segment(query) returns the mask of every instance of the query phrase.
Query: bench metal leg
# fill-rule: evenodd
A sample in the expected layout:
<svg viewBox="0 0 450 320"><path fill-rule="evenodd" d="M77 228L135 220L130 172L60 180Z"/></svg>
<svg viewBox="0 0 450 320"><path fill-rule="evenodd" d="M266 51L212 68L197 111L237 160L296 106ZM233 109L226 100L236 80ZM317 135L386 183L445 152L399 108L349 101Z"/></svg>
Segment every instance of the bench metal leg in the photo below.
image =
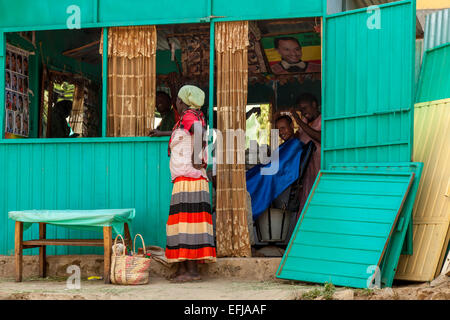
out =
<svg viewBox="0 0 450 320"><path fill-rule="evenodd" d="M21 282L22 280L23 262L23 223L19 221L16 221L15 226L15 277L16 282Z"/></svg>
<svg viewBox="0 0 450 320"><path fill-rule="evenodd" d="M104 251L104 280L105 284L109 284L110 282L110 272L111 262L112 240L112 227L103 227L103 231Z"/></svg>
<svg viewBox="0 0 450 320"><path fill-rule="evenodd" d="M43 245L39 248L39 275L42 279L46 277L46 247L47 246ZM44 223L39 223L39 239L41 240L46 239L46 224Z"/></svg>

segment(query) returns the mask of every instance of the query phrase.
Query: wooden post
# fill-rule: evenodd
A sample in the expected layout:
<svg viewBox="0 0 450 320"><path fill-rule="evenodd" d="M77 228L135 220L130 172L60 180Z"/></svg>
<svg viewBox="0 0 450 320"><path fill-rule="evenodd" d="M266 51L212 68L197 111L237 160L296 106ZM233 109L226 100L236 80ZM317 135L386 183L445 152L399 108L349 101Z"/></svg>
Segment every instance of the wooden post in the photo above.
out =
<svg viewBox="0 0 450 320"><path fill-rule="evenodd" d="M103 232L104 254L104 282L107 284L111 283L110 282L110 272L111 262L112 240L112 227L103 227Z"/></svg>
<svg viewBox="0 0 450 320"><path fill-rule="evenodd" d="M39 248L39 275L42 279L46 277L46 247L47 246L43 245ZM44 223L39 223L39 239L41 240L46 239L46 224Z"/></svg>
<svg viewBox="0 0 450 320"><path fill-rule="evenodd" d="M23 223L19 221L16 221L15 226L15 272L16 282L20 282L22 281L23 259Z"/></svg>

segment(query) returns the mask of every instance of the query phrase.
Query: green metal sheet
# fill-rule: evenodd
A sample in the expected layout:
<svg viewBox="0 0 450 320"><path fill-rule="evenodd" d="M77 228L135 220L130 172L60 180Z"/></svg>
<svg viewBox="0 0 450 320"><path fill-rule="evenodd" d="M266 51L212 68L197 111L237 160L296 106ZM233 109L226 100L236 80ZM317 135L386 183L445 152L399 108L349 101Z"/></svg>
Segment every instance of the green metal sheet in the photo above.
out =
<svg viewBox="0 0 450 320"><path fill-rule="evenodd" d="M414 178L414 173L406 172L385 172L331 171L320 171L279 267L277 271L277 278L321 283L330 282L336 285L360 288L367 288L381 264L383 257L409 190Z"/></svg>
<svg viewBox="0 0 450 320"><path fill-rule="evenodd" d="M209 16L208 11L211 0L156 1L140 0L132 0L134 2L113 0L99 0L98 14L99 18L99 22L114 23L123 23L130 24L131 21L136 22L148 20L152 20L158 23L158 21L167 21L171 20L186 21L194 19L207 21L205 18Z"/></svg>
<svg viewBox="0 0 450 320"><path fill-rule="evenodd" d="M424 58L420 77L416 100L418 103L438 100L450 98L450 43L445 44L426 51Z"/></svg>
<svg viewBox="0 0 450 320"><path fill-rule="evenodd" d="M67 20L73 15L73 11L70 6L77 6L80 10L80 20L81 24L90 23L94 22L94 9L96 5L96 1L88 0L62 0L46 1L24 0L10 2L3 0L0 3L0 28L15 27L32 27L46 25L50 26L59 25L63 28L67 28Z"/></svg>
<svg viewBox="0 0 450 320"><path fill-rule="evenodd" d="M395 275L400 255L401 254L413 255L413 227L412 212L419 185L424 163L418 162L408 162L406 163L368 163L360 164L356 163L342 164L333 164L329 166L329 170L346 171L361 171L404 172L414 173L415 174L413 183L409 192L402 210L399 217L396 228L392 235L380 268L381 272L381 282L382 286L391 287Z"/></svg>
<svg viewBox="0 0 450 320"><path fill-rule="evenodd" d="M411 161L413 129L413 102L415 82L415 1L398 1L379 6L379 25L372 24L375 12L369 12L365 8L326 16L324 26L324 44L322 128L323 132L322 145L322 169L327 168L330 163L355 162L402 162Z"/></svg>
<svg viewBox="0 0 450 320"><path fill-rule="evenodd" d="M44 1L24 0L13 2L0 0L0 29L15 30L31 30L68 29L74 21L75 14L79 13L81 28L127 25L159 24L174 23L206 22L209 14L211 0L156 1L142 0L125 1L115 0L48 0Z"/></svg>
<svg viewBox="0 0 450 320"><path fill-rule="evenodd" d="M266 19L289 18L322 16L324 0L310 0L306 1L288 0L280 0L275 4L270 0L250 0L246 1L234 0L184 0L160 1L138 0L129 1L109 0L48 0L44 1L24 0L13 2L5 0L0 0L0 29L19 30L67 29L67 21L71 21L74 14L73 6L79 8L81 28L103 27L127 25L209 22L212 16L218 17L218 21L229 20L247 20Z"/></svg>

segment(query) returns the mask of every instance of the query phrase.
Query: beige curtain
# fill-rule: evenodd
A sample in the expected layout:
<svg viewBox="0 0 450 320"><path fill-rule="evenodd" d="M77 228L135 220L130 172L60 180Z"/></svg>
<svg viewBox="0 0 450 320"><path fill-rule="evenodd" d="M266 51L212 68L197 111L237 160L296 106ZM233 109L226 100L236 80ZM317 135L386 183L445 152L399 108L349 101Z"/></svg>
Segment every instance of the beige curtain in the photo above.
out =
<svg viewBox="0 0 450 320"><path fill-rule="evenodd" d="M156 81L156 55L157 35L155 26L135 26L131 27L114 27L108 29L108 96L107 119L107 136L146 136L153 127L153 123L155 107ZM103 34L100 45L100 54L103 50Z"/></svg>
<svg viewBox="0 0 450 320"><path fill-rule="evenodd" d="M226 134L226 129L246 129L246 113L248 78L248 67L247 48L249 44L248 37L248 22L220 22L216 24L215 38L217 66L217 98L218 128L223 136L223 149L216 152L221 152L222 164L217 164L217 203L216 207L217 217L216 225L217 247L217 255L221 257L227 256L236 257L246 257L251 256L251 249L248 230L247 219L246 190L245 164L238 164L238 151L235 144L231 141L227 141ZM226 150L231 150L233 157L233 164L227 163Z"/></svg>

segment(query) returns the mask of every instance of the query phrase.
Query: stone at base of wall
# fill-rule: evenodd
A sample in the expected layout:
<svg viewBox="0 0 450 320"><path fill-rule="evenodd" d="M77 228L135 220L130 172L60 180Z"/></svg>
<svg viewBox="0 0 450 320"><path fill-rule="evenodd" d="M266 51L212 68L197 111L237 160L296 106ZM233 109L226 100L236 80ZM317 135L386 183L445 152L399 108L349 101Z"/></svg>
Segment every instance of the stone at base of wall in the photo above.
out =
<svg viewBox="0 0 450 320"><path fill-rule="evenodd" d="M274 280L277 269L281 261L281 258L218 258L216 263L200 264L198 269L203 276L214 278L227 278L265 281ZM47 276L52 277L68 277L67 268L71 265L76 265L80 266L82 279L92 276L103 276L103 255L60 255L60 256L47 256ZM23 269L23 273L24 281L28 277L35 278L39 276L39 256L24 256ZM0 255L0 278L14 278L15 263L14 256L4 256ZM152 261L150 271L152 275L166 277L175 272L175 266L167 267L156 261Z"/></svg>

